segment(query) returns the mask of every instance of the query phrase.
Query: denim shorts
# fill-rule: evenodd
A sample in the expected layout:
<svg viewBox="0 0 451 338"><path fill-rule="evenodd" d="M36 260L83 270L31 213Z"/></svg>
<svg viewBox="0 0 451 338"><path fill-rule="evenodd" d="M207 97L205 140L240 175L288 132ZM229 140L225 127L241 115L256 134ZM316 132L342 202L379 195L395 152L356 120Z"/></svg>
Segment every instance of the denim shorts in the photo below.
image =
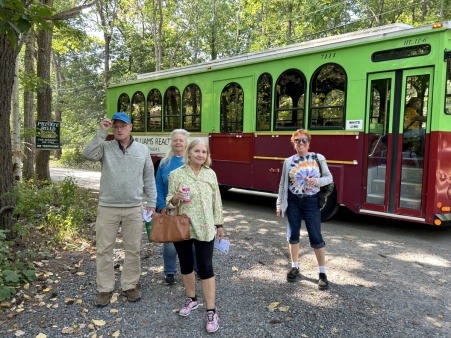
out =
<svg viewBox="0 0 451 338"><path fill-rule="evenodd" d="M302 219L305 221L311 248L318 249L324 247L325 243L322 237L321 230L321 213L319 205L319 199L318 194L311 196L301 198L290 192L288 192L288 206L286 212L288 221L287 224L287 241L291 244L296 244L300 242L300 232Z"/></svg>

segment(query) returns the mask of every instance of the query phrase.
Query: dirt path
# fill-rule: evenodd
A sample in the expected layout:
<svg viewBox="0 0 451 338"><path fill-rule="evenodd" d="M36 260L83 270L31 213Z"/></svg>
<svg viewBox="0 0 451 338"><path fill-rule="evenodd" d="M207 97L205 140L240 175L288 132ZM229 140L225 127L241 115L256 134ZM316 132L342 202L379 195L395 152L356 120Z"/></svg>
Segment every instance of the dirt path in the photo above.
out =
<svg viewBox="0 0 451 338"><path fill-rule="evenodd" d="M215 252L214 261L217 284L217 302L221 329L214 335L220 337L413 337L448 337L451 330L451 233L450 229L438 230L415 224L360 216L341 210L335 219L323 224L323 232L327 245L327 264L330 289L324 292L318 291L316 263L304 230L302 234L300 263L302 276L298 283L287 283L288 256L284 221L275 217L274 196L233 190L223 195L226 234L232 243L228 256ZM200 287L197 291L202 306L187 318L178 317L176 311L183 301L183 289L180 282L171 288L162 283L162 261L160 245L148 243L143 233L141 289L144 297L138 303L129 303L119 295L107 308L95 308L95 248L79 246L76 251L57 253L40 267L41 277L27 292L27 298L17 299L17 305L4 313L0 319L0 337L16 337L22 332L23 337L36 337L40 333L50 337L205 337L205 310ZM81 183L95 186L96 173L52 169L52 178L72 175ZM117 280L120 274L123 253L119 241L116 252Z"/></svg>

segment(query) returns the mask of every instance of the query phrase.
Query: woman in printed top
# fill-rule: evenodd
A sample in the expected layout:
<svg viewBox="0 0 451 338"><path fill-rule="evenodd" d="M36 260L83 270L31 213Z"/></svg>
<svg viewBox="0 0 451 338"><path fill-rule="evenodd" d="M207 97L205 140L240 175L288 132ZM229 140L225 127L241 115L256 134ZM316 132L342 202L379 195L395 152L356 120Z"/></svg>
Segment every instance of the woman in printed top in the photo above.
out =
<svg viewBox="0 0 451 338"><path fill-rule="evenodd" d="M301 221L305 221L311 247L313 248L319 267L319 277L318 286L320 290L328 289L328 282L326 274L325 257L325 244L321 232L321 213L318 193L321 187L333 182L333 178L329 170L324 156L313 152L309 152L311 136L307 130L299 129L292 134L291 138L291 142L294 147L296 154L284 160L283 168L281 177L276 205L276 213L280 218L287 214L287 239L289 243L289 249L291 257L292 268L287 275L288 282L295 282L299 274L299 262L298 264ZM318 163L321 165L322 177L321 175Z"/></svg>
<svg viewBox="0 0 451 338"><path fill-rule="evenodd" d="M211 158L208 145L202 139L194 139L189 145L185 154L185 164L170 173L169 178L169 185L167 201L174 205L179 205L179 213L188 215L190 219L190 240L175 242L174 245L179 258L181 274L186 296L184 305L179 311L179 316L187 316L199 306L196 294L196 283L192 250L194 245L197 264L197 274L200 279L207 315L206 328L207 332L216 332L219 327L219 322L215 304L216 292L215 280L212 261L215 237L220 239L224 236L222 203L216 173L210 168ZM190 194L189 203L185 198L185 191L189 187Z"/></svg>

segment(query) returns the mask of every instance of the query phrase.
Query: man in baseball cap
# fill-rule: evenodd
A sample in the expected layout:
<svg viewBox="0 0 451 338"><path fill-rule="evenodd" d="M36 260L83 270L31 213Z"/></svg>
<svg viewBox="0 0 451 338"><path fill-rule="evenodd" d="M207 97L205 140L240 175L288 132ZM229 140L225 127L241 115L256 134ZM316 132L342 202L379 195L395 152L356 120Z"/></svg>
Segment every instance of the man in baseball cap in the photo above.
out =
<svg viewBox="0 0 451 338"><path fill-rule="evenodd" d="M117 234L120 226L123 240L125 255L120 281L122 294L132 303L141 300L141 293L138 286L141 273L141 266L140 251L143 222L142 213L143 192L148 215L155 211L156 201L156 189L153 164L147 146L134 140L131 134L132 126L130 117L125 112L116 112L111 119L105 118L100 121L100 127L93 139L85 147L83 155L86 159L94 161L101 161L102 165L96 225L96 263L97 275L96 280L98 295L95 303L99 307L107 306L115 289L114 250ZM106 140L110 128L113 128L114 140Z"/></svg>
<svg viewBox="0 0 451 338"><path fill-rule="evenodd" d="M116 120L121 121L127 124L131 124L131 122L130 118L126 113L122 112L118 112L113 115L111 120L115 121Z"/></svg>

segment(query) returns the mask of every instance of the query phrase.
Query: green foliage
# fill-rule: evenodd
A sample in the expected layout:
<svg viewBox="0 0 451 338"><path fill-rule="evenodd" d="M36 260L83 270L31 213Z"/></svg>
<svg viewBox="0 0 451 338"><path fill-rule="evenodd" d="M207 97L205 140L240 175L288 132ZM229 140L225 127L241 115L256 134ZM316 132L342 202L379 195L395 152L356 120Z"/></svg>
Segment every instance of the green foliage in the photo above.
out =
<svg viewBox="0 0 451 338"><path fill-rule="evenodd" d="M93 220L95 216L95 201L86 190L77 187L74 177L66 177L63 182L58 183L42 182L32 180L22 182L16 185L13 195L16 201L16 207L14 214L18 217L18 221L15 226L15 230L22 239L27 242L36 240L39 236L43 236L45 241L52 246L61 244L66 240L71 240L75 234L83 232L85 223Z"/></svg>
<svg viewBox="0 0 451 338"><path fill-rule="evenodd" d="M35 269L31 261L43 253L57 247L68 246L82 237L92 237L92 228L85 225L94 222L97 199L91 191L77 187L74 177L67 177L61 183L41 182L32 180L20 182L16 185L12 194L16 204L14 214L17 220L13 227L12 231L14 242L7 240L6 231L0 230L0 301L10 298L15 292L15 288L24 283L32 281L36 278Z"/></svg>
<svg viewBox="0 0 451 338"><path fill-rule="evenodd" d="M34 268L32 264L28 262L22 262L12 259L10 254L12 242L7 240L6 231L0 229L0 302L11 297L11 296L15 294L15 287L19 284L30 282L36 279L36 276Z"/></svg>
<svg viewBox="0 0 451 338"><path fill-rule="evenodd" d="M78 148L64 148L62 155L60 159L60 162L63 166L73 168L80 168L86 160L83 157L80 149Z"/></svg>
<svg viewBox="0 0 451 338"><path fill-rule="evenodd" d="M4 0L0 1L0 33L6 35L10 42L11 46L15 47L17 44L19 35L29 30L34 23L45 29L49 29L49 25L46 21L51 17L53 10L47 6L38 1L5 0Z"/></svg>

